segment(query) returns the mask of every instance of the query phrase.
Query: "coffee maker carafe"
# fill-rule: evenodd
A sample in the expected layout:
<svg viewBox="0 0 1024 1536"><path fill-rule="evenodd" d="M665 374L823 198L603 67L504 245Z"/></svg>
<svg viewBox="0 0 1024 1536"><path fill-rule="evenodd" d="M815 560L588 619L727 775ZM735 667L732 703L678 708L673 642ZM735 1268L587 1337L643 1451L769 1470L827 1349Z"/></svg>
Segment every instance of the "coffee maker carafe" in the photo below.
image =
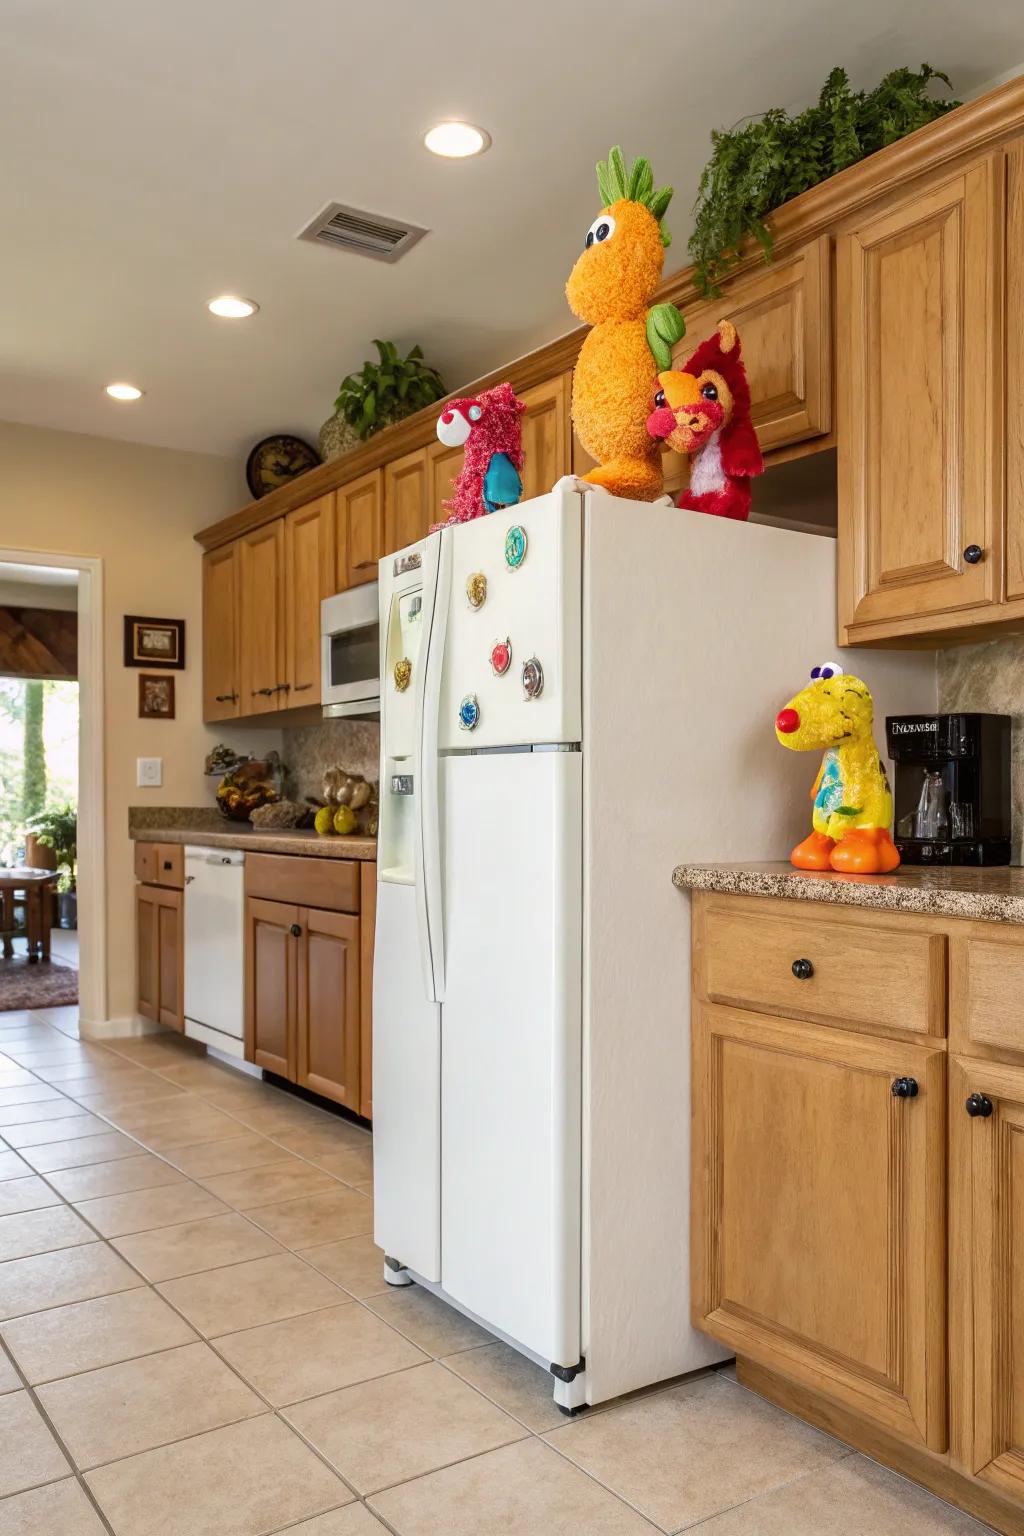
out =
<svg viewBox="0 0 1024 1536"><path fill-rule="evenodd" d="M1010 746L1011 724L1009 715L961 714L891 716L885 721L889 756L896 764L894 792L894 841L904 864L1004 865L1010 863Z"/></svg>

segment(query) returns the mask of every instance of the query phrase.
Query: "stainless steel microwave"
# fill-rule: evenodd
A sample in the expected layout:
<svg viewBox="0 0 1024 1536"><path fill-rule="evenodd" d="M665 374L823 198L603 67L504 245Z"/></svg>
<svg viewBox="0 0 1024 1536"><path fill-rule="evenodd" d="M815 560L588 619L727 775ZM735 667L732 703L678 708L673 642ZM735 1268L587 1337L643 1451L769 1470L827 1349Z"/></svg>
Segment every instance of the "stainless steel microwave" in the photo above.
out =
<svg viewBox="0 0 1024 1536"><path fill-rule="evenodd" d="M321 601L322 704L324 717L380 714L378 583L373 580Z"/></svg>

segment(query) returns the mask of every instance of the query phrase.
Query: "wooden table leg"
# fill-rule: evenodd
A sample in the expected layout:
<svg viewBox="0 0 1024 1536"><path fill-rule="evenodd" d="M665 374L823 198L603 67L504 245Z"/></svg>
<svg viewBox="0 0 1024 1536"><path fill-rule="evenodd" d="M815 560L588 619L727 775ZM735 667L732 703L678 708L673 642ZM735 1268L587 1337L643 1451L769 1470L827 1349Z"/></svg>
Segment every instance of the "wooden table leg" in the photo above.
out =
<svg viewBox="0 0 1024 1536"><path fill-rule="evenodd" d="M41 958L45 961L49 961L51 953L51 937L53 894L51 883L40 883L38 888L39 900L39 935Z"/></svg>
<svg viewBox="0 0 1024 1536"><path fill-rule="evenodd" d="M40 885L37 881L26 884L25 891L26 929L29 963L34 963L38 958L40 915L40 905L39 901Z"/></svg>
<svg viewBox="0 0 1024 1536"><path fill-rule="evenodd" d="M14 891L7 886L0 890L0 930L3 934L3 958L8 959L13 958L13 942L10 934L15 925L14 920Z"/></svg>

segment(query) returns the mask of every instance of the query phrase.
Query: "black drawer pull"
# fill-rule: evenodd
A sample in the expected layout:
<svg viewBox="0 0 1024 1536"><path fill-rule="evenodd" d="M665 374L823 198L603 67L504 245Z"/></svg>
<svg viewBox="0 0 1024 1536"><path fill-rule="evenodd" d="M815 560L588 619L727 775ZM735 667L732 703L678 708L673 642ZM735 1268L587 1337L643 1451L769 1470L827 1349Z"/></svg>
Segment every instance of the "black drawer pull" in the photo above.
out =
<svg viewBox="0 0 1024 1536"><path fill-rule="evenodd" d="M984 553L983 549L978 544L970 544L963 550L963 558L968 564L975 565L982 561Z"/></svg>
<svg viewBox="0 0 1024 1536"><path fill-rule="evenodd" d="M292 937L299 938L302 933L302 927L297 923L293 923L290 927L289 931Z"/></svg>
<svg viewBox="0 0 1024 1536"><path fill-rule="evenodd" d="M814 975L814 968L812 962L806 958L797 958L792 964L791 970L794 977L799 980L808 980Z"/></svg>
<svg viewBox="0 0 1024 1536"><path fill-rule="evenodd" d="M993 1112L993 1105L991 1100L987 1095L975 1092L968 1097L965 1103L965 1108L968 1115L973 1118L989 1118Z"/></svg>
<svg viewBox="0 0 1024 1536"><path fill-rule="evenodd" d="M917 1081L912 1077L902 1076L894 1079L891 1085L891 1094L897 1098L914 1098L918 1096L919 1088Z"/></svg>

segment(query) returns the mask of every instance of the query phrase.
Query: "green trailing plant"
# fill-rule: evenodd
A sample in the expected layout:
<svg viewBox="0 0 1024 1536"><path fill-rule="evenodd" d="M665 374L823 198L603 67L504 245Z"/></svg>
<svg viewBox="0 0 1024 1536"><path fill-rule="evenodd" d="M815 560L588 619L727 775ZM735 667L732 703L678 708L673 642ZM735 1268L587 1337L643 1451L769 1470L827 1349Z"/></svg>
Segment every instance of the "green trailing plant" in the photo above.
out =
<svg viewBox="0 0 1024 1536"><path fill-rule="evenodd" d="M69 803L62 806L47 808L28 818L25 823L25 832L34 835L39 843L52 849L56 857L59 875L57 888L62 891L74 890L76 882L77 842L77 808Z"/></svg>
<svg viewBox="0 0 1024 1536"><path fill-rule="evenodd" d="M702 173L694 207L695 227L688 244L698 290L707 296L716 296L719 282L735 264L745 241L752 236L762 247L767 262L772 258L772 239L764 218L786 201L958 106L959 101L935 99L928 90L934 80L952 88L948 75L924 63L917 72L906 67L893 70L870 92L852 90L845 69L832 69L816 103L794 117L776 107L729 130L712 130L712 154Z"/></svg>
<svg viewBox="0 0 1024 1536"><path fill-rule="evenodd" d="M440 374L424 362L422 349L417 344L402 358L393 343L374 340L379 356L379 362L366 361L359 372L348 375L342 382L334 408L363 440L375 432L440 400L447 393Z"/></svg>

